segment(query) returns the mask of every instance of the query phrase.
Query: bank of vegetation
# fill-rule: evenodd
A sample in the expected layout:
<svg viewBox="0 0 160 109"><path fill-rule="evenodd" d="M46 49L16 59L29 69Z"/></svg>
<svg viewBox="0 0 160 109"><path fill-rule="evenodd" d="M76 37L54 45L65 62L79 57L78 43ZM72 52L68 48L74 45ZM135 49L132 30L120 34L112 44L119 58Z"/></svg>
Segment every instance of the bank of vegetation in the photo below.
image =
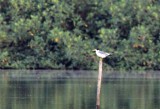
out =
<svg viewBox="0 0 160 109"><path fill-rule="evenodd" d="M38 69L42 68L47 69L96 69L98 59L92 51L93 48L98 48L104 51L112 52L113 55L104 60L105 68L120 70L118 69L134 70L141 69L160 70L160 6L160 0L0 0L0 68L27 69Z"/></svg>

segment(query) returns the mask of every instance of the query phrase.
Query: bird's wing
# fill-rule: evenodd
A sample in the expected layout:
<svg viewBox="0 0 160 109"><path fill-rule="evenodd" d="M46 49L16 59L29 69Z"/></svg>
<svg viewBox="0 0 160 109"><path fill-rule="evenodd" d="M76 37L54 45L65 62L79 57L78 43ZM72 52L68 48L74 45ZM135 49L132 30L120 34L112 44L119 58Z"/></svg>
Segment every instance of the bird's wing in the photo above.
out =
<svg viewBox="0 0 160 109"><path fill-rule="evenodd" d="M97 51L101 54L110 55L110 53L105 52L101 51Z"/></svg>

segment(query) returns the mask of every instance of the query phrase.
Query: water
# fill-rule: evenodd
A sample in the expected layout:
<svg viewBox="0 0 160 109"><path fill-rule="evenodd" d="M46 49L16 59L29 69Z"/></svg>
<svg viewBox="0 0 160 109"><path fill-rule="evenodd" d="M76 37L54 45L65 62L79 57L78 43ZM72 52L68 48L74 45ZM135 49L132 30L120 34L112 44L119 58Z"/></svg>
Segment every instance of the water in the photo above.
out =
<svg viewBox="0 0 160 109"><path fill-rule="evenodd" d="M0 109L95 109L96 97L97 76L97 72L85 71L1 71L0 76ZM101 94L101 109L160 109L160 86L159 73L154 73L154 72L143 74L145 73L137 73L139 74L131 73L121 73L117 72L115 73L109 72L103 74L104 78L103 78Z"/></svg>

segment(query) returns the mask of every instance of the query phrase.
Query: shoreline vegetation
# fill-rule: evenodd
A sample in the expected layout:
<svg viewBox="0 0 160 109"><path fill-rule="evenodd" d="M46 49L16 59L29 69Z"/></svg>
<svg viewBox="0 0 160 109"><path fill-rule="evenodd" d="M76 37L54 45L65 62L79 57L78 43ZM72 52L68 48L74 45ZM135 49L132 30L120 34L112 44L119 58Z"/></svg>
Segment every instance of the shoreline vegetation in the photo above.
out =
<svg viewBox="0 0 160 109"><path fill-rule="evenodd" d="M78 70L91 69L98 69L98 58L92 50L96 48L107 52L111 52L113 55L104 60L104 69L111 70L160 70L160 0L127 0L99 0L101 1L93 0L22 0L0 0L0 69L74 69Z"/></svg>
<svg viewBox="0 0 160 109"><path fill-rule="evenodd" d="M65 79L75 79L79 80L84 79L97 81L97 75L98 75L97 71L93 71L77 70L79 71L71 70L0 70L0 80L6 79L6 78L14 80L43 80L48 79L46 80ZM148 79L160 79L160 75L159 71L125 71L104 71L103 74L103 83L104 81L109 79L114 80L122 79L126 80L130 79L135 80Z"/></svg>

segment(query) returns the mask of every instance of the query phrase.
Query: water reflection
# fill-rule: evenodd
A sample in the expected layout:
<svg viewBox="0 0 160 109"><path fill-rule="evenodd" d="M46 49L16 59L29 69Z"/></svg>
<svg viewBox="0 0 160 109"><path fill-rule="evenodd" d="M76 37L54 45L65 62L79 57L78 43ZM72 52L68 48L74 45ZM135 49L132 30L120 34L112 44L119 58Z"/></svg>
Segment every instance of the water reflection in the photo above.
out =
<svg viewBox="0 0 160 109"><path fill-rule="evenodd" d="M0 76L0 109L95 109L96 96L97 76L97 72L89 71L47 71L24 71L20 70L16 71L15 70L11 71L1 71ZM159 73L138 73L136 74L132 73L108 72L104 74L101 96L101 109L159 109L160 105L160 88Z"/></svg>

